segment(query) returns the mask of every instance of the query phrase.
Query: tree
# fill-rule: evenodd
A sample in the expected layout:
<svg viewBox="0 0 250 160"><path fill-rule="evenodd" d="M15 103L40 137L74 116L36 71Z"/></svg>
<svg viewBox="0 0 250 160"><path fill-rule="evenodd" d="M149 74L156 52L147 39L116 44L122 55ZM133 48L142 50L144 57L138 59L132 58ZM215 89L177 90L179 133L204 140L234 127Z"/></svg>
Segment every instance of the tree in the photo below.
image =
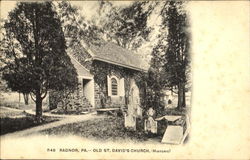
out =
<svg viewBox="0 0 250 160"><path fill-rule="evenodd" d="M166 74L164 68L165 60L163 57L162 44L159 43L159 45L157 45L153 48L152 53L152 57L150 63L150 67L148 71L146 80L148 88L148 95L150 95L150 97L148 97L148 104L153 107L157 114L161 112L164 108L164 106L165 105L161 104L161 99L163 95L164 87L166 83L165 74Z"/></svg>
<svg viewBox="0 0 250 160"><path fill-rule="evenodd" d="M48 2L22 3L18 3L14 10L11 11L7 20L4 25L5 32L3 37L3 42L1 45L1 61L5 64L2 69L3 71L3 77L7 82L8 87L13 91L17 91L23 93L30 93L32 98L36 104L36 119L39 124L42 119L42 102L49 90L63 90L77 87L77 73L66 52L66 47L64 35L60 21L52 3Z"/></svg>
<svg viewBox="0 0 250 160"><path fill-rule="evenodd" d="M185 93L189 75L190 71L190 63L189 46L190 36L188 30L188 21L186 13L184 9L184 3L180 1L177 2L173 1L167 1L163 3L157 3L162 6L160 8L160 13L162 20L161 31L158 37L158 42L154 47L151 54L152 57L148 74L147 81L147 85L149 89L150 95L152 95L152 99L153 103L157 104L155 109L160 111L159 106L160 102L161 92L167 89L175 93L177 88L178 100L178 104L177 108L182 109L185 105Z"/></svg>
<svg viewBox="0 0 250 160"><path fill-rule="evenodd" d="M189 52L190 44L190 36L188 30L189 25L188 22L187 15L183 8L183 2L179 1L178 2L172 1L168 1L169 5L166 10L162 11L163 22L163 26L168 28L168 32L166 37L167 44L165 50L165 61L166 59L165 68L166 74L167 86L171 89L175 87L178 89L178 104L177 109L181 109L186 106L185 99L185 88L188 78L187 76L189 71L190 57Z"/></svg>
<svg viewBox="0 0 250 160"><path fill-rule="evenodd" d="M88 69L92 68L91 67L91 58L90 54L89 56L82 54L87 49L93 45L99 45L103 42L102 37L102 33L101 29L97 27L94 23L91 22L86 20L84 16L81 14L80 9L72 5L70 2L63 1L61 2L54 2L58 12L58 14L62 23L62 27L64 32L65 37L67 46L67 52L73 56L83 65Z"/></svg>
<svg viewBox="0 0 250 160"><path fill-rule="evenodd" d="M154 2L133 2L130 6L126 7L117 7L113 6L111 2L103 2L103 0L100 4L100 10L104 10L108 7L109 8L109 12L106 16L104 20L102 20L102 24L104 29L105 34L108 40L116 43L120 46L124 48L131 49L136 49L141 46L144 41L148 40L148 37L151 30L152 29L147 26L147 22L148 16L152 13L154 6ZM99 12L102 13L101 11Z"/></svg>
<svg viewBox="0 0 250 160"><path fill-rule="evenodd" d="M82 45L82 41L88 45L89 45L93 44L98 45L102 39L101 40L102 33L101 29L97 27L93 22L87 21L83 15L81 15L80 11L81 10L74 6L72 6L70 2L63 1L61 2L57 2L57 7L59 16L61 20L63 29L67 43L68 47L72 49L78 48L76 47L80 45Z"/></svg>
<svg viewBox="0 0 250 160"><path fill-rule="evenodd" d="M29 103L29 93L23 93L23 96L25 104L26 105L30 104Z"/></svg>

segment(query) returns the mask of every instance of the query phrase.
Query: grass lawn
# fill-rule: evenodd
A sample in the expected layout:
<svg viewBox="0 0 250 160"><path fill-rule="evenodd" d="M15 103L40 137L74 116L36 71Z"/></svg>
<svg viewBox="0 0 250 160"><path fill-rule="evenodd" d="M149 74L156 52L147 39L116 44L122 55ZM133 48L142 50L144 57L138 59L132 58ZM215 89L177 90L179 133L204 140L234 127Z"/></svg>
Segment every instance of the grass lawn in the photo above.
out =
<svg viewBox="0 0 250 160"><path fill-rule="evenodd" d="M68 124L58 127L52 128L47 130L41 131L42 134L65 136L71 135L78 136L86 138L95 139L105 141L117 141L126 140L138 142L147 140L149 137L142 131L135 131L129 130L124 127L124 121L122 117L120 117L108 116L103 118L92 120L84 121L84 122Z"/></svg>
<svg viewBox="0 0 250 160"><path fill-rule="evenodd" d="M29 104L27 105L25 105L24 101L23 94L20 94L20 97L19 94L20 93L14 92L4 92L0 94L0 106L4 106L5 107L18 109L23 110L31 110L29 109L35 110L35 105L36 105L34 101L29 97ZM43 110L46 110L48 108L47 105L47 100L43 100Z"/></svg>
<svg viewBox="0 0 250 160"><path fill-rule="evenodd" d="M30 103L27 105L26 105L23 103L14 102L2 101L4 102L0 102L0 108L1 106L15 109L24 110L31 110L35 111L36 105L34 103ZM48 109L49 108L45 105L43 105L43 108L42 106L43 111L47 111Z"/></svg>
<svg viewBox="0 0 250 160"><path fill-rule="evenodd" d="M15 111L6 109L1 107L0 110L1 111L0 116L0 125L1 123L0 130L0 135L13 132L18 131L36 126L51 122L58 120L58 119L51 117L43 117L43 121L41 124L37 124L34 122L34 118L36 118L32 115L29 115L21 111Z"/></svg>
<svg viewBox="0 0 250 160"><path fill-rule="evenodd" d="M17 116L22 116L23 115L23 111L19 110L21 111L14 110L10 110L2 107L0 107L0 118L10 117Z"/></svg>

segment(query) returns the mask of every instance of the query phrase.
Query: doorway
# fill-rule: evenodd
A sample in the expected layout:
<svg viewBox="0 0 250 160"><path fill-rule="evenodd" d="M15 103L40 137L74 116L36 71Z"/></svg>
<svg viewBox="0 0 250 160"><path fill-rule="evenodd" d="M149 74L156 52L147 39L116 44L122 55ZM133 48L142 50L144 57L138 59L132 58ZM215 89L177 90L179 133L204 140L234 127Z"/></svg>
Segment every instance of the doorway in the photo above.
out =
<svg viewBox="0 0 250 160"><path fill-rule="evenodd" d="M92 79L82 79L83 94L86 99L88 100L90 104L94 107L94 80Z"/></svg>

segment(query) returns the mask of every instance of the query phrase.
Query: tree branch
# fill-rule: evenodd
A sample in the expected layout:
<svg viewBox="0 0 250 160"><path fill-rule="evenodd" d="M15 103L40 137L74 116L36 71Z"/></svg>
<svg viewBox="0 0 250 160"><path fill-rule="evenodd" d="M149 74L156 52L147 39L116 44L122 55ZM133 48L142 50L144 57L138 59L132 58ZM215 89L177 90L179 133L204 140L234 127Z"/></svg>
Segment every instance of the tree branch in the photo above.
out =
<svg viewBox="0 0 250 160"><path fill-rule="evenodd" d="M173 90L173 88L170 88L170 91L176 94L179 94Z"/></svg>
<svg viewBox="0 0 250 160"><path fill-rule="evenodd" d="M45 91L44 95L40 97L43 99L47 96L48 91Z"/></svg>
<svg viewBox="0 0 250 160"><path fill-rule="evenodd" d="M32 95L32 93L30 93L31 98L35 103L36 101L36 100Z"/></svg>

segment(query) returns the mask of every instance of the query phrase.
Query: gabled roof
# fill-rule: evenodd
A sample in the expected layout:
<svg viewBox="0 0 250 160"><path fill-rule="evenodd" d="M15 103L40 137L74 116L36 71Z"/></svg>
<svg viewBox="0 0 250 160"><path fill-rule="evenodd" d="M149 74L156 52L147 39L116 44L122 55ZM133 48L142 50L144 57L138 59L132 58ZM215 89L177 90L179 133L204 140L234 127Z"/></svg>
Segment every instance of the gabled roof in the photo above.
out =
<svg viewBox="0 0 250 160"><path fill-rule="evenodd" d="M105 61L103 62L109 63L127 68L133 69L136 70L141 70L139 71L145 70L142 66L142 59L138 54L132 53L132 52L121 47L113 43L109 42L108 43L104 43L99 46L91 46L90 49L91 50L93 55L92 55L94 60Z"/></svg>
<svg viewBox="0 0 250 160"><path fill-rule="evenodd" d="M87 78L92 78L93 76L85 67L76 60L73 56L69 56L72 64L73 64L76 70L77 70L78 76L83 77L89 79Z"/></svg>

